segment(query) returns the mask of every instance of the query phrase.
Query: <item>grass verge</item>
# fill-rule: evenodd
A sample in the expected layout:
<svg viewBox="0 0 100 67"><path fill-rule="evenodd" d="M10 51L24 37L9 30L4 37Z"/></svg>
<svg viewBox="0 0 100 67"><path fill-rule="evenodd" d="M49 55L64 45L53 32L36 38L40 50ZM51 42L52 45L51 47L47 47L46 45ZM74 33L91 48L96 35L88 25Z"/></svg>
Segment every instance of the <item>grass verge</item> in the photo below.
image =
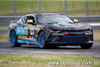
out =
<svg viewBox="0 0 100 67"><path fill-rule="evenodd" d="M9 33L4 33L6 34L0 34L0 41L9 41L8 34Z"/></svg>
<svg viewBox="0 0 100 67"><path fill-rule="evenodd" d="M8 26L0 26L0 29L8 29Z"/></svg>
<svg viewBox="0 0 100 67"><path fill-rule="evenodd" d="M42 54L0 54L0 67L60 67L64 66L65 67L65 66L70 67L74 67L72 66L77 67L99 67L100 63L100 58L96 58L83 56L69 55L48 55L44 54L46 55ZM64 65L63 63L61 66L60 62L61 64L62 62L66 63L65 62L69 64ZM73 63L80 63L79 65L76 65ZM92 62L91 63L93 64L86 64L88 63ZM98 63L96 64L94 66L94 63ZM60 63L59 64L55 64L56 63ZM54 63L54 64L50 64L53 63ZM73 64L75 65L71 65Z"/></svg>
<svg viewBox="0 0 100 67"><path fill-rule="evenodd" d="M93 31L94 33L94 42L100 42L100 30L95 30Z"/></svg>

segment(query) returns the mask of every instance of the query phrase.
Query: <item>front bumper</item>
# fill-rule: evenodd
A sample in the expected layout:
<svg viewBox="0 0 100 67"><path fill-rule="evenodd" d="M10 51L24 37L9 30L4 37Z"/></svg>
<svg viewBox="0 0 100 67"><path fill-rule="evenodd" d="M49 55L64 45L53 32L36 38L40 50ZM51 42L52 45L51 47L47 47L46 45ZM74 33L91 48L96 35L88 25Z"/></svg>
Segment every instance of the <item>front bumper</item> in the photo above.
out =
<svg viewBox="0 0 100 67"><path fill-rule="evenodd" d="M93 43L93 33L88 33L80 34L82 33L78 34L80 33L76 34L78 33L73 34L75 33L67 35L61 34L59 34L55 35L57 34L53 34L50 36L50 40L49 43L60 44L80 44L89 43Z"/></svg>

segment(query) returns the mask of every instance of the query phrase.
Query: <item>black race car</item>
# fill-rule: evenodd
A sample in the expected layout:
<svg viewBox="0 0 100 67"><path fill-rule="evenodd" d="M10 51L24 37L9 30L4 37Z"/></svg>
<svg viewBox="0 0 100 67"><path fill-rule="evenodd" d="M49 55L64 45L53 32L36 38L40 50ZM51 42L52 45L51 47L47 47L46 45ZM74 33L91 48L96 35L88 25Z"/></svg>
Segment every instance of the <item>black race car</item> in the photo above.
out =
<svg viewBox="0 0 100 67"><path fill-rule="evenodd" d="M17 47L21 46L21 44L35 45L39 45L40 48L44 48L55 47L67 45L79 45L84 49L88 49L92 47L93 43L93 32L91 27L87 24L81 24L77 23L78 21L76 20L72 21L71 19L64 15L60 14L53 14L49 13L45 13L43 14L29 14L24 16L20 19L17 21L11 21L11 22L8 29L9 39L12 47Z"/></svg>

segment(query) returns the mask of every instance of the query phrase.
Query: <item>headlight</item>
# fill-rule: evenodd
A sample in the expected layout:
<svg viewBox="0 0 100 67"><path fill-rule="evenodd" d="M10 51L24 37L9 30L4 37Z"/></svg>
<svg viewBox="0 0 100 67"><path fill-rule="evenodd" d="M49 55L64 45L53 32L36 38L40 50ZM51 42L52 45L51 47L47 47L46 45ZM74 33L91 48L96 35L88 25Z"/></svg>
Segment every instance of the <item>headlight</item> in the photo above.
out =
<svg viewBox="0 0 100 67"><path fill-rule="evenodd" d="M92 32L92 29L87 29L86 31L87 33Z"/></svg>

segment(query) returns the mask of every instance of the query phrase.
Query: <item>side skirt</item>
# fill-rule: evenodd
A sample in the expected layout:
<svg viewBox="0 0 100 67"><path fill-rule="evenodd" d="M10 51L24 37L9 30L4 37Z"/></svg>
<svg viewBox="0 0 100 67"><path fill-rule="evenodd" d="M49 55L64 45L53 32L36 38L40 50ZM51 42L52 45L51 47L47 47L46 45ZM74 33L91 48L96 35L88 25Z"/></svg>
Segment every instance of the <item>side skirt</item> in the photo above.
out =
<svg viewBox="0 0 100 67"><path fill-rule="evenodd" d="M36 41L27 40L19 39L18 38L17 43L23 43L30 44L37 45L40 44Z"/></svg>

